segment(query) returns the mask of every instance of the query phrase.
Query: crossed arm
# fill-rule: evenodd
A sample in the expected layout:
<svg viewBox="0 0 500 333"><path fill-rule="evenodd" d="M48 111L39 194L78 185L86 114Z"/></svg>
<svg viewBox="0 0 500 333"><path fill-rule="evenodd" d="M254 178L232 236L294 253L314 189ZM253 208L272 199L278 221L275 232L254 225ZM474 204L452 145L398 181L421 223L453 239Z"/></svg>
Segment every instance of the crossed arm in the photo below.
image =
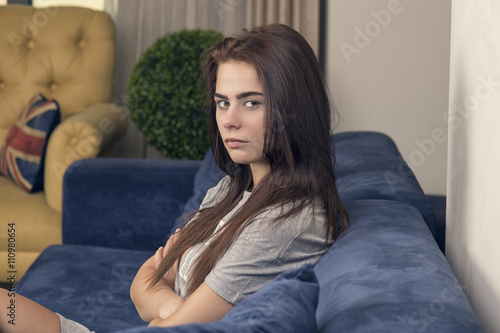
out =
<svg viewBox="0 0 500 333"><path fill-rule="evenodd" d="M177 272L177 265L174 264L161 281L151 289L148 289L149 283L149 279L165 255L168 255L168 250L176 239L175 235L169 239L164 248L160 247L157 252L142 265L135 277L132 283L130 292L131 298L141 318L145 321L150 322L149 326L172 326L200 322L207 322L219 320L234 307L234 306L219 296L204 283L186 300L174 292L175 279Z"/></svg>

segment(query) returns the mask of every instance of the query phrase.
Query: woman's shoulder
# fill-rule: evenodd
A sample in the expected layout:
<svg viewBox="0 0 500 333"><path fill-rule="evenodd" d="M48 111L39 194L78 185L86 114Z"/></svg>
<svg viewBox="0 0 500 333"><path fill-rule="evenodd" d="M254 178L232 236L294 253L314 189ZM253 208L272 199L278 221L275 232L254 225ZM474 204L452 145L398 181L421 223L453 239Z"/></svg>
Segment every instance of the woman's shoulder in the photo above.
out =
<svg viewBox="0 0 500 333"><path fill-rule="evenodd" d="M228 188L230 180L230 176L226 176L221 179L217 185L213 187L208 190L201 205L200 204L200 209L207 208L212 206L216 204L222 199L224 194L227 193Z"/></svg>
<svg viewBox="0 0 500 333"><path fill-rule="evenodd" d="M277 218L280 216L287 215L291 211L295 211L295 213L290 215L295 218L300 219L306 217L312 217L325 211L324 206L319 199L312 202L308 200L297 200L294 202L288 202L280 204L277 204L270 206L262 211L259 215L262 217L273 219Z"/></svg>
<svg viewBox="0 0 500 333"><path fill-rule="evenodd" d="M314 202L306 202L299 206L299 202L291 203L286 203L282 205L276 205L268 207L256 216L253 222L268 223L274 224L279 229L286 229L289 233L294 234L303 232L306 229L317 229L322 233L325 225L326 217L326 212L324 207L318 199ZM295 211L294 211L296 207L301 208Z"/></svg>
<svg viewBox="0 0 500 333"><path fill-rule="evenodd" d="M326 215L325 209L318 205L311 203L305 203L298 211L288 216L286 207L271 207L260 213L247 225L238 239L237 242L241 239L247 249L251 246L256 247L275 254L280 260L289 255L304 251L311 253L323 252L332 242L325 242L327 236Z"/></svg>

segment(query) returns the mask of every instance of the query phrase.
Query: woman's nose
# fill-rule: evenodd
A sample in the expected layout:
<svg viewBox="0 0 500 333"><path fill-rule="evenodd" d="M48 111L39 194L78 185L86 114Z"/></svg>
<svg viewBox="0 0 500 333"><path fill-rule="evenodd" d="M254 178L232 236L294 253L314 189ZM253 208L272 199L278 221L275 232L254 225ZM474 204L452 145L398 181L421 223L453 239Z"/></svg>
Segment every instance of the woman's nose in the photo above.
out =
<svg viewBox="0 0 500 333"><path fill-rule="evenodd" d="M241 121L240 121L238 112L235 108L231 107L230 107L224 116L223 121L223 126L228 129L231 128L240 128L241 126Z"/></svg>

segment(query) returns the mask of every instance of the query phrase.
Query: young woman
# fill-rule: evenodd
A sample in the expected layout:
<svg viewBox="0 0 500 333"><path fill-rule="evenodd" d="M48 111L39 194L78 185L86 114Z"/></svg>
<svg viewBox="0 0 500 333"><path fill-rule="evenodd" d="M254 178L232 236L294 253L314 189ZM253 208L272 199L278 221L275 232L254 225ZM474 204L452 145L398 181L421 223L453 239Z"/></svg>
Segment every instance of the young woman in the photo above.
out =
<svg viewBox="0 0 500 333"><path fill-rule="evenodd" d="M199 210L191 215L188 222L171 237L139 270L131 286L131 297L141 318L154 326L168 326L218 320L245 298L264 286L281 273L298 267L305 263L315 264L341 232L347 228L349 218L339 199L335 183L333 158L330 134L331 118L330 104L314 52L300 34L285 25L270 25L254 29L239 36L226 38L208 51L204 60L203 75L208 89L209 131L215 161L227 175L217 186L209 190ZM64 327L78 324L56 315L36 303L23 299L35 313L33 321L46 319L43 332L66 332ZM9 327L4 328L5 322L0 324L3 332L18 332ZM80 332L73 327L70 332ZM89 332L83 326L81 332Z"/></svg>

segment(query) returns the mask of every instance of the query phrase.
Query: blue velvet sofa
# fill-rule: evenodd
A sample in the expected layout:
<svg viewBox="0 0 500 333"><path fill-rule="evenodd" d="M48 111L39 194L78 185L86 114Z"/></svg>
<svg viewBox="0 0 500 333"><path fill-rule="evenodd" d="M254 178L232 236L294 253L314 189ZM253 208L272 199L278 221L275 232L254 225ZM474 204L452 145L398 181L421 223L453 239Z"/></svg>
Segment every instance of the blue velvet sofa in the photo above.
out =
<svg viewBox="0 0 500 333"><path fill-rule="evenodd" d="M31 267L17 286L17 291L97 332L382 332L482 332L481 327L451 269L436 242L436 226L433 212L415 177L401 157L393 141L384 134L372 132L347 132L334 135L338 184L342 199L352 216L350 228L328 251L314 267L307 265L281 275L265 287L238 305L219 322L180 326L172 328L147 328L137 314L129 296L130 284L138 268L166 239L181 214L197 207L208 188L214 185L223 175L215 165L209 151L203 161L144 160L128 159L91 159L78 161L69 167L64 180L63 225L63 244L47 248Z"/></svg>

